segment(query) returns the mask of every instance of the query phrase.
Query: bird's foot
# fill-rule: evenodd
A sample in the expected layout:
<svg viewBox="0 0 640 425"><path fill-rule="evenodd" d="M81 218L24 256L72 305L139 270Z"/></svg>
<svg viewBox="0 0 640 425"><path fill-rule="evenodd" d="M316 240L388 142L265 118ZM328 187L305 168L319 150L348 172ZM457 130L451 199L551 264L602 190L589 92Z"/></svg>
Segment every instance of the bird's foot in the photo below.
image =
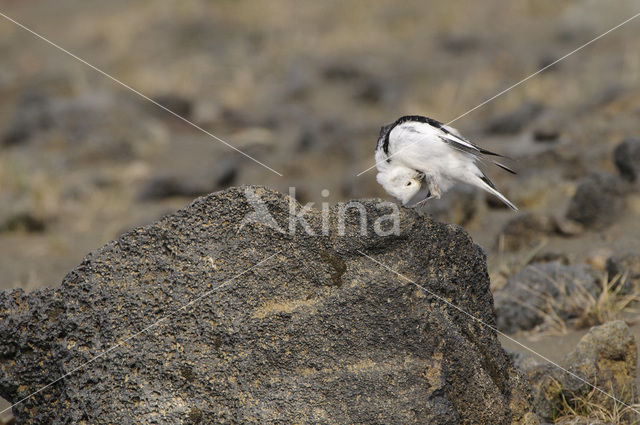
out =
<svg viewBox="0 0 640 425"><path fill-rule="evenodd" d="M425 205L427 201L431 199L433 197L430 193L428 196L420 201L416 204L416 208L420 208Z"/></svg>

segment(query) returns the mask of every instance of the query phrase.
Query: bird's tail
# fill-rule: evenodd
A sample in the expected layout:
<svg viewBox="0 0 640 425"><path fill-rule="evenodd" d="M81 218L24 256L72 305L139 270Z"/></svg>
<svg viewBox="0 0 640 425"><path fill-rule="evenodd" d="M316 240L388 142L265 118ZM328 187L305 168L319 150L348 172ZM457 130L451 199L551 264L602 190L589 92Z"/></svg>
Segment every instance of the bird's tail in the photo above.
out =
<svg viewBox="0 0 640 425"><path fill-rule="evenodd" d="M518 211L517 207L503 195L499 192L493 183L483 173L479 176L475 176L477 180L474 180L475 184L479 187L492 194L498 198L504 203L512 209Z"/></svg>

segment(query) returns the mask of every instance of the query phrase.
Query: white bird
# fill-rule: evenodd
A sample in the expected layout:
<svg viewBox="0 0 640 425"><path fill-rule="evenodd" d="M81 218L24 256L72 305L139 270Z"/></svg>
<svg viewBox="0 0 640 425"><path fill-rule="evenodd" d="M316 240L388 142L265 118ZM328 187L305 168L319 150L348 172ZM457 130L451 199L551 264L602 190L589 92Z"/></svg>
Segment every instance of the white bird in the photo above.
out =
<svg viewBox="0 0 640 425"><path fill-rule="evenodd" d="M495 186L476 164L477 160L485 160L487 155L500 157L500 155L481 148L468 141L455 129L428 117L420 116L403 116L393 123L381 128L375 154L376 166L378 170L377 180L387 192L408 206L418 206L432 198L438 198L457 182L467 183L480 188L494 195L511 208L517 210L516 206L497 190ZM491 161L496 165L511 173L516 173L499 162Z"/></svg>

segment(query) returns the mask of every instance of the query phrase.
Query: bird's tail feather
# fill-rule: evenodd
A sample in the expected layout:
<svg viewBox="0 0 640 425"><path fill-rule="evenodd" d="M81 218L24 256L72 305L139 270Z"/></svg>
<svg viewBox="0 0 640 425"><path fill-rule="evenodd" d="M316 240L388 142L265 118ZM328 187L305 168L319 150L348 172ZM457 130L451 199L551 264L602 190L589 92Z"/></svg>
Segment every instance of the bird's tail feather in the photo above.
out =
<svg viewBox="0 0 640 425"><path fill-rule="evenodd" d="M504 170L512 174L517 174L515 171L503 164L496 161L493 161L494 164Z"/></svg>
<svg viewBox="0 0 640 425"><path fill-rule="evenodd" d="M519 211L517 207L503 195L499 192L493 183L483 174L480 176L476 176L478 180L476 185L481 188L497 197L504 203L508 206L515 211Z"/></svg>

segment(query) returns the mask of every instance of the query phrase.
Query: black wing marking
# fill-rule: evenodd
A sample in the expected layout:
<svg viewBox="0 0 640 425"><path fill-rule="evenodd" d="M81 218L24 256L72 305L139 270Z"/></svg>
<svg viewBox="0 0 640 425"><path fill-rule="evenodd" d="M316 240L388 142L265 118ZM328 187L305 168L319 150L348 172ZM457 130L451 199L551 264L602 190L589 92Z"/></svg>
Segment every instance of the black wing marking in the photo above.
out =
<svg viewBox="0 0 640 425"><path fill-rule="evenodd" d="M488 185L490 187L495 190L497 190L496 186L493 183L487 176L483 173L481 177L480 177L482 181Z"/></svg>
<svg viewBox="0 0 640 425"><path fill-rule="evenodd" d="M384 153L388 156L389 150L389 135L392 129L395 127L396 123L393 123L382 127L381 128L378 141L376 148L377 151L381 145Z"/></svg>
<svg viewBox="0 0 640 425"><path fill-rule="evenodd" d="M517 173L517 172L509 168L503 164L500 163L496 161L492 161L494 164L506 171L512 174L516 175Z"/></svg>

